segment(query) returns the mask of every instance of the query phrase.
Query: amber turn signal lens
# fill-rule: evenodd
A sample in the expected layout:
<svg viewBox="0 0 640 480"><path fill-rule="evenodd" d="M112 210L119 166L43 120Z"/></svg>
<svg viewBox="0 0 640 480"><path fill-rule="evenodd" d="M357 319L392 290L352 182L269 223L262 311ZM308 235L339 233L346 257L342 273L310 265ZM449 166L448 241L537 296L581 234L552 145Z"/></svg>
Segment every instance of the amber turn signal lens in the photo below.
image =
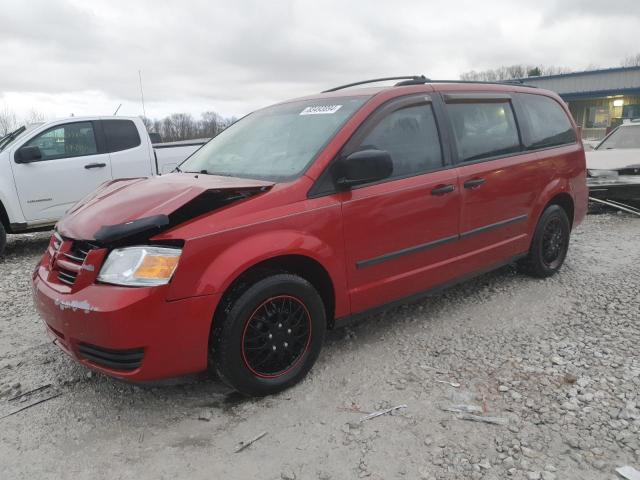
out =
<svg viewBox="0 0 640 480"><path fill-rule="evenodd" d="M173 275L178 263L179 257L175 256L169 256L147 255L134 273L134 277L141 279L169 279Z"/></svg>

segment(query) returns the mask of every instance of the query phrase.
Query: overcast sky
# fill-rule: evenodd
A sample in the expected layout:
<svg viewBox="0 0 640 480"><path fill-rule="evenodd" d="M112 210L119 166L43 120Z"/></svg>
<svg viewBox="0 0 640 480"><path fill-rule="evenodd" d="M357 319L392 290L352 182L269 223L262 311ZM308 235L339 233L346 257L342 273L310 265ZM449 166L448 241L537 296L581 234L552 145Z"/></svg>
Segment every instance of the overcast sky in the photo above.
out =
<svg viewBox="0 0 640 480"><path fill-rule="evenodd" d="M618 0L613 3L602 0L479 0L413 1L342 0L302 1L256 0L196 1L0 0L0 109L7 106L23 116L32 108L50 117L90 114L112 114L121 102L120 115L142 115L138 73L141 69L148 117L158 117L178 111L195 114L212 109L226 116L239 116L264 105L352 81L374 77L417 73L434 78L458 78L462 72L518 63L551 65L582 69L588 66L616 67L625 56L640 53L640 0Z"/></svg>

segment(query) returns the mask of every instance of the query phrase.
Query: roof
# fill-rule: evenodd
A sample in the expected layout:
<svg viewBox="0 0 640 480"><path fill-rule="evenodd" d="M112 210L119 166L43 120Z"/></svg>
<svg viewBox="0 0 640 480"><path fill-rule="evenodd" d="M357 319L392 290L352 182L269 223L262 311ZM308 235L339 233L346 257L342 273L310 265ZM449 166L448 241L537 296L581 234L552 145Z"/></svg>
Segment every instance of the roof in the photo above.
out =
<svg viewBox="0 0 640 480"><path fill-rule="evenodd" d="M517 79L526 83L533 80L541 80L559 78L581 76L585 76L589 75L611 73L630 72L634 72L636 71L640 73L640 66L635 66L631 67L618 67L603 69L588 70L576 72L571 72L559 74L527 77Z"/></svg>
<svg viewBox="0 0 640 480"><path fill-rule="evenodd" d="M640 94L640 66L636 67L625 67L605 69L535 77L530 77L522 79L526 84L548 89L557 92L566 100L576 100L582 98L598 98L626 94Z"/></svg>

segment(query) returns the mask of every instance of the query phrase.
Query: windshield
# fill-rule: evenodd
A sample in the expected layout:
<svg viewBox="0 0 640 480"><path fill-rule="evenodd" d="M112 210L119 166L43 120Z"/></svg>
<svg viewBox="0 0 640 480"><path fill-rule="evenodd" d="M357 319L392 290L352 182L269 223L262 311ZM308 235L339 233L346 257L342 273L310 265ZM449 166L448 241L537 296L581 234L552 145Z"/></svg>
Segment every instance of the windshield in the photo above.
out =
<svg viewBox="0 0 640 480"><path fill-rule="evenodd" d="M224 131L196 152L179 166L179 170L185 172L196 172L228 176L267 180L279 182L295 178L303 173L323 147L327 144L340 128L368 98L360 96L298 101L269 107L255 112L245 117Z"/></svg>
<svg viewBox="0 0 640 480"><path fill-rule="evenodd" d="M597 148L597 150L618 149L640 149L640 125L635 125L633 126L624 126L620 127L610 134Z"/></svg>
<svg viewBox="0 0 640 480"><path fill-rule="evenodd" d="M18 139L24 136L25 133L32 130L42 123L34 123L26 126L22 126L15 130L0 138L0 151L2 151Z"/></svg>

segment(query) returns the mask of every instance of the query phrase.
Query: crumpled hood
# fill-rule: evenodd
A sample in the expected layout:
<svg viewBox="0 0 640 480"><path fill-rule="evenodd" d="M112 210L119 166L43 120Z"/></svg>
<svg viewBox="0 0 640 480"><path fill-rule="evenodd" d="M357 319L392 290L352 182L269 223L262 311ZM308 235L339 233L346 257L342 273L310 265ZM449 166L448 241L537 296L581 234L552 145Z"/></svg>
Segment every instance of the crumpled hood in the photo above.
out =
<svg viewBox="0 0 640 480"><path fill-rule="evenodd" d="M57 229L64 237L93 241L97 232L106 226L122 225L148 217L171 216L177 214L180 222L227 204L216 200L227 198L233 200L268 190L273 186L273 182L199 174L174 173L150 178L119 179L105 183L94 192L73 206L58 223ZM191 203L197 206L190 215L185 206Z"/></svg>
<svg viewBox="0 0 640 480"><path fill-rule="evenodd" d="M588 170L589 169L616 170L634 165L640 165L640 149L613 149L609 150L597 150L584 152L586 153L586 161Z"/></svg>

